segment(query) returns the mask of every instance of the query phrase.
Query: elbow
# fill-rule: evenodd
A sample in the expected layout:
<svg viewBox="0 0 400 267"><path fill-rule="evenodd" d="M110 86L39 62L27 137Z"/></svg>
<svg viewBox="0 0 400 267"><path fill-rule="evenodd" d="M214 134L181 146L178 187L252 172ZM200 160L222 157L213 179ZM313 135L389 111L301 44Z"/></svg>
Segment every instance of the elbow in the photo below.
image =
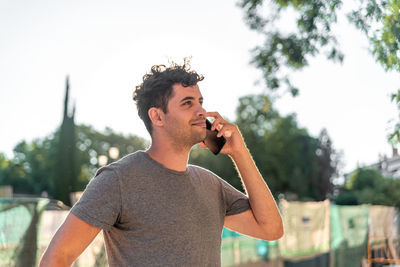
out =
<svg viewBox="0 0 400 267"><path fill-rule="evenodd" d="M284 228L282 222L274 225L268 224L263 225L264 231L264 235L260 238L267 241L269 241L277 240L283 237L284 233Z"/></svg>
<svg viewBox="0 0 400 267"><path fill-rule="evenodd" d="M276 228L276 234L277 232L275 240L282 238L284 234L284 228L282 219L280 216L279 220L279 224L278 222Z"/></svg>
<svg viewBox="0 0 400 267"><path fill-rule="evenodd" d="M284 234L284 229L283 224L279 224L281 225L279 226L276 232L276 237L275 235L274 240L276 240L282 238Z"/></svg>

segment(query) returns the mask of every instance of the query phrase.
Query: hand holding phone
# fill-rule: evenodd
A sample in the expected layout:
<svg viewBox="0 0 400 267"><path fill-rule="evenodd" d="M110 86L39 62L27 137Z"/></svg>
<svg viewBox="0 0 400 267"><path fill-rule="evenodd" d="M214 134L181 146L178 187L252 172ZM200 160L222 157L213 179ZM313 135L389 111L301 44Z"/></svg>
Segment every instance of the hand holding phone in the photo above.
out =
<svg viewBox="0 0 400 267"><path fill-rule="evenodd" d="M219 153L226 142L226 140L223 136L219 137L217 137L218 131L216 130L212 131L211 128L211 123L207 118L206 121L206 137L203 142L215 155L219 154Z"/></svg>

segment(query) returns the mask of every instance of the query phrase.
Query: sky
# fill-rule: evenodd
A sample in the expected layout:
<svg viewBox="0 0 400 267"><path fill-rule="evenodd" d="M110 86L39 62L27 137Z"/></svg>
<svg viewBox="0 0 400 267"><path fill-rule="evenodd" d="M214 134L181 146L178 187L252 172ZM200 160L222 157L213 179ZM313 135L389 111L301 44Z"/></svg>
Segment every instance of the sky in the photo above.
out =
<svg viewBox="0 0 400 267"><path fill-rule="evenodd" d="M167 64L170 59L182 64L184 57L191 56L191 67L206 77L199 85L203 95L205 110L218 112L229 119L234 120L239 97L249 94L262 93L264 89L261 72L251 65L251 49L263 43L263 37L248 29L244 22L242 9L238 8L235 1L177 1L90 1L0 0L0 112L1 116L0 151L12 158L12 148L22 140L31 141L35 138L42 138L52 133L61 123L66 79L69 75L71 100L76 106L76 123L92 125L98 131L107 127L124 134L134 134L150 139L131 98L133 90L141 81L143 75L155 64ZM367 39L343 20L335 29L341 48L346 57L342 65L327 61L322 55L311 59L308 67L292 74L293 82L300 90L300 95L295 98L284 96L274 104L282 115L296 113L299 126L307 129L311 135L317 136L322 129L326 128L336 150L343 152L343 174L359 166L375 163L381 154L391 155L391 147L386 140L391 126L398 116L395 105L390 100L390 94L400 88L400 76L395 73L387 73L376 63L369 52Z"/></svg>

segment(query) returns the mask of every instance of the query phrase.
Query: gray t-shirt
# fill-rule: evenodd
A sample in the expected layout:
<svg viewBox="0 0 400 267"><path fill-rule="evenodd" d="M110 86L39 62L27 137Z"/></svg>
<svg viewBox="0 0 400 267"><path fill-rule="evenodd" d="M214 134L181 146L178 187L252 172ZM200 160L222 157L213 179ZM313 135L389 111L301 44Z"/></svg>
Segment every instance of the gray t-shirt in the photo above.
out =
<svg viewBox="0 0 400 267"><path fill-rule="evenodd" d="M73 214L92 225L103 229L109 266L221 266L221 235L225 216L241 213L250 208L248 198L213 173L200 167L189 165L186 171L180 172L168 169L154 160L146 152L140 151L129 155L114 163L99 169L95 176L90 182L81 198L71 210Z"/></svg>

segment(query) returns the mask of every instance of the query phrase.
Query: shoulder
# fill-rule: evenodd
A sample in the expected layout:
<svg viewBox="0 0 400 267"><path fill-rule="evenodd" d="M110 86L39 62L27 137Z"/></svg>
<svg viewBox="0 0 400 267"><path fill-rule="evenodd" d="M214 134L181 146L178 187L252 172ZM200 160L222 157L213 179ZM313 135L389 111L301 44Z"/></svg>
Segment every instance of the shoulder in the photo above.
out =
<svg viewBox="0 0 400 267"><path fill-rule="evenodd" d="M188 169L190 174L190 177L193 179L199 179L203 181L204 182L206 181L210 183L221 185L221 182L222 178L221 178L216 174L209 170L199 166L195 165L188 165Z"/></svg>
<svg viewBox="0 0 400 267"><path fill-rule="evenodd" d="M191 175L206 175L208 176L219 177L211 171L202 167L195 165L189 164L188 167L187 167Z"/></svg>
<svg viewBox="0 0 400 267"><path fill-rule="evenodd" d="M114 164L121 168L129 166L133 164L140 164L146 161L146 152L140 150L133 153L127 155L123 157L117 161L111 164Z"/></svg>
<svg viewBox="0 0 400 267"><path fill-rule="evenodd" d="M146 165L145 162L146 161L145 156L145 152L141 151L137 151L135 152L127 155L117 161L110 164L101 168L98 170L96 175L101 172L105 170L110 170L118 174L119 175L123 175L127 173L131 173L134 170L138 169L138 167Z"/></svg>
<svg viewBox="0 0 400 267"><path fill-rule="evenodd" d="M115 162L109 164L98 169L95 174L92 180L90 180L89 185L94 186L96 185L109 186L118 184L124 179L120 179L134 173L134 170L138 170L138 166L143 166L143 155L141 155L142 151L137 151L137 152L127 155Z"/></svg>

